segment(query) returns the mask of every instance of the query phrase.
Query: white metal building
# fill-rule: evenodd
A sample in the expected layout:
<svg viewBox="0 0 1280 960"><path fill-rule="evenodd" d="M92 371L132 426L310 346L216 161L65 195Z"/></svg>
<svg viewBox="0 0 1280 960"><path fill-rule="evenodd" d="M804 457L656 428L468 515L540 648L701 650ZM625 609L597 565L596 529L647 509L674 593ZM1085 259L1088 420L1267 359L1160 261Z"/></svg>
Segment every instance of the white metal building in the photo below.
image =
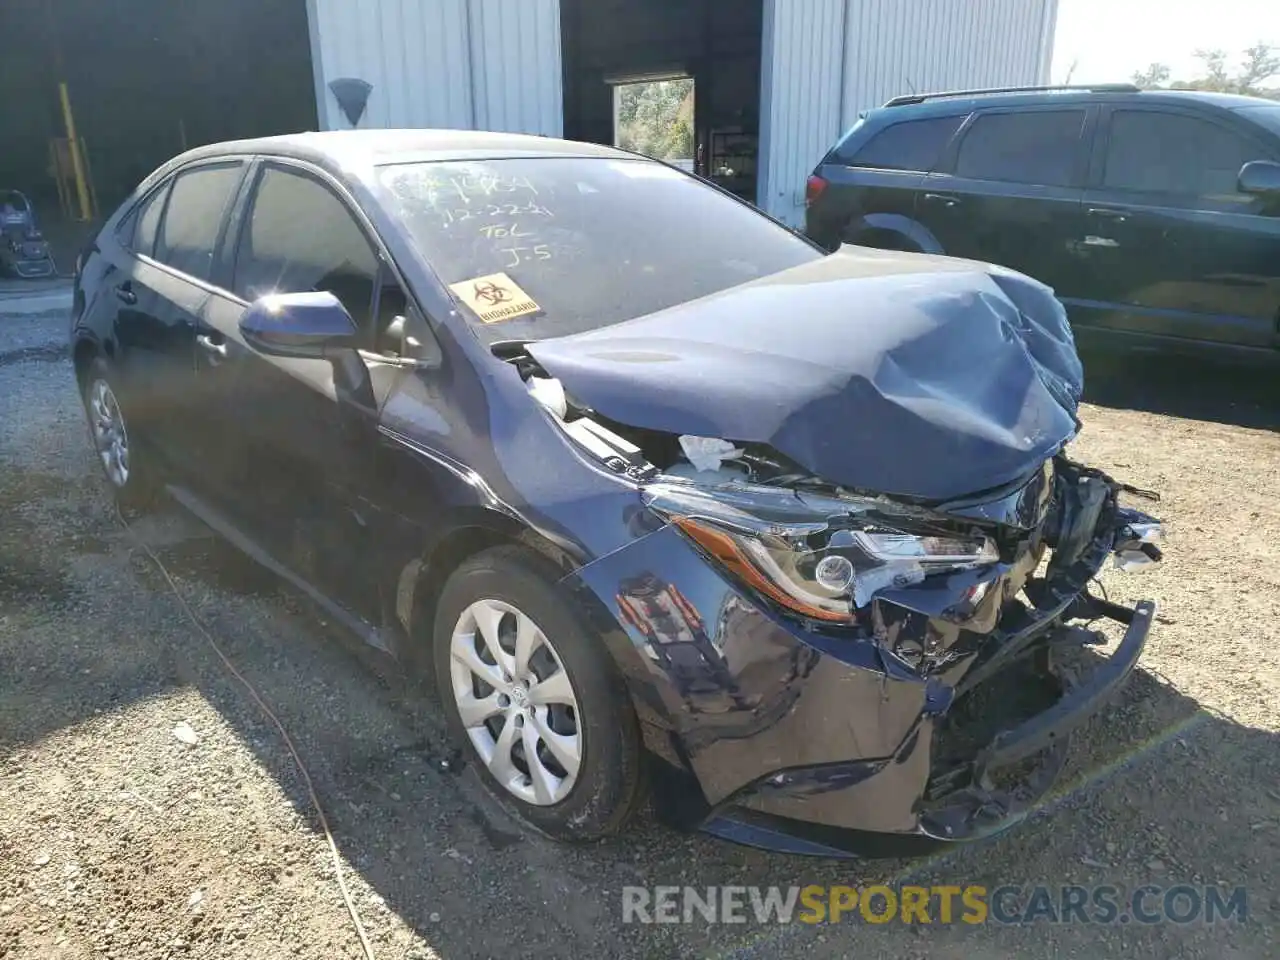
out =
<svg viewBox="0 0 1280 960"><path fill-rule="evenodd" d="M681 78L680 119L670 125L693 168L793 224L800 220L805 177L837 135L866 110L895 95L941 89L1046 83L1058 0L225 0L178 4L167 0L5 0L0 5L0 35L10 40L3 66L34 95L0 100L0 129L6 130L6 149L0 156L0 180L34 192L47 188L50 152L68 132L57 90L65 85L97 195L108 210L157 164L195 144L308 129L359 126L441 126L530 132L612 144L621 102L635 103L633 81Z"/></svg>
<svg viewBox="0 0 1280 960"><path fill-rule="evenodd" d="M604 87L623 78L686 73L697 78L700 110L703 83L712 88L711 101L735 97L744 103L733 116L758 137L756 202L787 222L801 222L805 178L839 133L855 121L859 113L899 94L915 91L1047 83L1058 0L414 0L307 0L319 123L326 130L351 126L329 84L340 77L362 80L370 86L360 126L442 126L490 129L602 140L609 129L573 106L595 95L583 85ZM700 144L714 128L718 118L704 118L697 133Z"/></svg>

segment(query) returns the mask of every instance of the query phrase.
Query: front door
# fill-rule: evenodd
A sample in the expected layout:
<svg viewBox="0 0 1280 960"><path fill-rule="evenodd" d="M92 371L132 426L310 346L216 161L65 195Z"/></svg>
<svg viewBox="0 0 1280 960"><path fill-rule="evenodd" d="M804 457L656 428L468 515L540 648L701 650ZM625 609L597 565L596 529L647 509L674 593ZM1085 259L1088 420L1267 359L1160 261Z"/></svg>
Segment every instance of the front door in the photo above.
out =
<svg viewBox="0 0 1280 960"><path fill-rule="evenodd" d="M263 163L244 215L239 218L231 289L213 297L204 312L204 336L220 347L203 355L198 376L214 386L200 393L219 397L209 431L218 454L214 457L221 503L259 544L321 591L376 626L381 612L375 572L369 560L367 491L377 443L378 378L370 374L369 362L352 350L330 359L281 358L263 355L246 346L237 324L250 302L270 293L329 291L341 301L373 347L375 295L383 269L373 243L348 202L317 173L293 164Z"/></svg>
<svg viewBox="0 0 1280 960"><path fill-rule="evenodd" d="M1088 157L1087 143L1091 128L1091 108L1077 106L993 109L975 114L952 142L938 169L920 182L915 217L936 236L945 254L995 263L1024 273L1053 287L1059 296L1069 296L1077 283L1071 245L1079 229L1080 201Z"/></svg>
<svg viewBox="0 0 1280 960"><path fill-rule="evenodd" d="M1090 282L1069 305L1076 321L1133 333L1224 342L1242 346L1269 348L1280 346L1276 328L1280 310L1280 215L1261 198L1237 191L1237 175L1243 163L1275 158L1274 151L1244 132L1208 116L1172 109L1116 106L1104 117L1089 188L1084 197L1084 228L1078 239L1082 273Z"/></svg>

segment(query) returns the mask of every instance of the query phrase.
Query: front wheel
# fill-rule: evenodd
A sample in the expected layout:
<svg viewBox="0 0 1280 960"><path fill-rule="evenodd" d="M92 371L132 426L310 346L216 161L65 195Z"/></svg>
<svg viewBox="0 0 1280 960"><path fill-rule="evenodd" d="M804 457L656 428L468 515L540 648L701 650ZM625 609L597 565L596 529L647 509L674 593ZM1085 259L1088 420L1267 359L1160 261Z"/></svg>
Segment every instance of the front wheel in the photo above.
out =
<svg viewBox="0 0 1280 960"><path fill-rule="evenodd" d="M539 557L517 547L502 547L482 553L465 562L448 580L438 604L434 635L435 678L453 733L466 745L488 789L530 823L555 839L588 841L614 833L631 817L641 797L641 751L638 723L621 680L601 640L584 630Z"/></svg>
<svg viewBox="0 0 1280 960"><path fill-rule="evenodd" d="M154 500L156 489L150 464L130 433L109 366L103 358L96 358L86 378L83 399L94 449L104 473L120 506L131 509L144 509Z"/></svg>

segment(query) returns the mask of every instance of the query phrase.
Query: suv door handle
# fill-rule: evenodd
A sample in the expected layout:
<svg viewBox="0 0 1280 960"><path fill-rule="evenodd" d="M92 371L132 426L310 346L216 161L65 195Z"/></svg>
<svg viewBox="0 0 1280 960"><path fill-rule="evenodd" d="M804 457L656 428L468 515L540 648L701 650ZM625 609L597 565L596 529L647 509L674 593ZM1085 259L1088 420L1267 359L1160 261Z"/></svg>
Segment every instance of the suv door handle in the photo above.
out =
<svg viewBox="0 0 1280 960"><path fill-rule="evenodd" d="M1123 211L1112 208L1088 208L1087 212L1089 216L1092 216L1118 223L1123 223L1127 221L1127 214Z"/></svg>
<svg viewBox="0 0 1280 960"><path fill-rule="evenodd" d="M227 347L225 341L221 342L216 342L208 335L201 334L196 336L196 343L207 353L211 355L211 360L215 365L223 360L227 358Z"/></svg>
<svg viewBox="0 0 1280 960"><path fill-rule="evenodd" d="M130 305L136 304L138 300L137 296L131 289L130 283L127 281L120 284L115 287L115 295L121 302Z"/></svg>
<svg viewBox="0 0 1280 960"><path fill-rule="evenodd" d="M961 204L961 199L957 196L934 193L924 193L923 200L941 205L948 209L956 207Z"/></svg>

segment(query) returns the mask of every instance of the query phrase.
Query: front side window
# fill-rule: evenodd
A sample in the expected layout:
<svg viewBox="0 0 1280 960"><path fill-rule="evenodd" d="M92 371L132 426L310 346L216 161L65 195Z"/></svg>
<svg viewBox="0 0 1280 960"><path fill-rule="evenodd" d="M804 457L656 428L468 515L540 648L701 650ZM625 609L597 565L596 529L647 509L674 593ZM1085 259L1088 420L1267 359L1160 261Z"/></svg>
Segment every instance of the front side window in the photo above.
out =
<svg viewBox="0 0 1280 960"><path fill-rule="evenodd" d="M586 331L641 316L823 257L816 247L739 201L679 171L651 161L633 159L545 157L393 164L378 168L376 188L385 210L402 220L411 237L438 276L469 309L463 312L483 340L538 339ZM786 316L779 314L779 336L785 335Z"/></svg>
<svg viewBox="0 0 1280 960"><path fill-rule="evenodd" d="M211 276L216 244L232 194L239 181L242 164L205 165L179 174L170 189L171 195L158 230L153 254L157 260L194 277L205 280Z"/></svg>
<svg viewBox="0 0 1280 960"><path fill-rule="evenodd" d="M972 179L1049 186L1069 186L1072 181L1085 120L1085 110L1052 110L980 115L965 133L956 161L955 176Z"/></svg>
<svg viewBox="0 0 1280 960"><path fill-rule="evenodd" d="M1122 110L1112 114L1103 183L1108 188L1145 192L1203 196L1236 194L1238 172L1246 162L1264 157L1248 140L1216 124L1192 116L1146 110Z"/></svg>
<svg viewBox="0 0 1280 960"><path fill-rule="evenodd" d="M362 329L368 328L379 261L373 247L346 204L329 188L309 175L281 167L267 166L259 180L250 216L242 228L236 258L234 289L238 295L250 301L270 293L325 291L334 294Z"/></svg>
<svg viewBox="0 0 1280 960"><path fill-rule="evenodd" d="M1235 112L1245 119L1261 125L1273 134L1280 135L1280 103L1236 108Z"/></svg>
<svg viewBox="0 0 1280 960"><path fill-rule="evenodd" d="M846 159L845 150L841 150L841 162L852 166L893 170L928 172L933 169L943 150L962 122L964 116L952 116L899 122L882 130Z"/></svg>

